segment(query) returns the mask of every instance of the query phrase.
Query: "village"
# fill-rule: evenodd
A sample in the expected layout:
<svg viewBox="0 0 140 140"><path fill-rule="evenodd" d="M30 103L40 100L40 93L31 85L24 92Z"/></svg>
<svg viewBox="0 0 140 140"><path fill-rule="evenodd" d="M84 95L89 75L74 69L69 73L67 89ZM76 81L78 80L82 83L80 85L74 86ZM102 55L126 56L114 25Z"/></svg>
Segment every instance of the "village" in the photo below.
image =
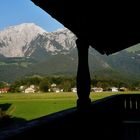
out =
<svg viewBox="0 0 140 140"><path fill-rule="evenodd" d="M118 88L116 87L111 87L107 89L109 90L105 90L101 87L92 87L91 90L91 92L97 92L95 93L100 92L120 92L118 91L125 92L129 90L125 87ZM40 91L38 86L32 85L28 86L29 87L25 86L20 86L19 89L20 93L38 93L42 92ZM64 92L64 90L62 87L61 89L57 86L58 85L54 83L52 84L51 85L47 92L57 93ZM6 87L4 88L0 88L0 93L6 93L10 92L10 88ZM77 88L75 87L73 87L69 92L77 93L75 92L77 92Z"/></svg>
<svg viewBox="0 0 140 140"><path fill-rule="evenodd" d="M59 76L55 77L43 77L36 75L38 76L34 76L26 77L22 79L14 81L10 83L2 81L0 81L0 93L56 93L67 92L71 92L75 93L77 92L76 83L76 78L74 77L63 77ZM98 79L91 79L91 92L99 93L100 92L119 92L136 91L140 91L140 82L135 82L129 83L129 84L119 80L110 80L104 79L106 80Z"/></svg>

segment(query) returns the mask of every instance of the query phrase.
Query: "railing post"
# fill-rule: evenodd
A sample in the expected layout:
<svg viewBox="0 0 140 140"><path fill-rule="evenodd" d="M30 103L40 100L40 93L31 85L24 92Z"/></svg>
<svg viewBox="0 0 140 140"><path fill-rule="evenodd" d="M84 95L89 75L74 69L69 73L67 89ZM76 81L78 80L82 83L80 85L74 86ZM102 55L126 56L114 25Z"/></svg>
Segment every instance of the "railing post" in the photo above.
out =
<svg viewBox="0 0 140 140"><path fill-rule="evenodd" d="M78 94L77 107L79 109L86 109L90 107L91 103L91 101L89 97L90 93L90 84L91 84L89 68L88 61L88 51L89 47L88 43L87 43L83 40L77 39L76 44L77 42L78 58L78 62L77 79L77 96Z"/></svg>

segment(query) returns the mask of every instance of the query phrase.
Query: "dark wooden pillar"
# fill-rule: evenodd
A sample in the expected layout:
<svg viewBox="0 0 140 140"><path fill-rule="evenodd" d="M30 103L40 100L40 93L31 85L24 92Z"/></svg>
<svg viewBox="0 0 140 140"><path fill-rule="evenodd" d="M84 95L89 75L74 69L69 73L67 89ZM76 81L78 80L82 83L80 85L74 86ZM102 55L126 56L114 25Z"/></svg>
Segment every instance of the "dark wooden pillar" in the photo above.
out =
<svg viewBox="0 0 140 140"><path fill-rule="evenodd" d="M77 79L77 95L78 93L77 108L80 109L86 109L90 107L91 103L91 101L89 97L90 93L90 85L91 83L89 70L88 61L88 51L89 47L88 43L87 43L83 40L77 39L76 44L77 42L78 58L79 59L78 62Z"/></svg>

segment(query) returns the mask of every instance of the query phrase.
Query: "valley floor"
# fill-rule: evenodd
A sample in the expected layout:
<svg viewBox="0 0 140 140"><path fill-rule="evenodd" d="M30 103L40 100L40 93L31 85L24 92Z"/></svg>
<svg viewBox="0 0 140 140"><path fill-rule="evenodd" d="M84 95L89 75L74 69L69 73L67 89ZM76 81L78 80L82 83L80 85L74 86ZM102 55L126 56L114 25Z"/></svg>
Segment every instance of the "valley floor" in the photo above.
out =
<svg viewBox="0 0 140 140"><path fill-rule="evenodd" d="M77 96L76 93L70 93L38 93L34 94L16 93L0 94L0 109L6 111L6 114L10 115L13 119L14 117L14 123L18 123L20 122L27 121L50 114L56 112L67 109L73 107L77 106L76 105ZM125 92L106 92L98 93L92 92L90 95L90 96L92 100L93 101L109 96L116 94L121 94ZM130 92L135 94L140 93L140 92ZM126 94L129 94L129 92L126 92Z"/></svg>

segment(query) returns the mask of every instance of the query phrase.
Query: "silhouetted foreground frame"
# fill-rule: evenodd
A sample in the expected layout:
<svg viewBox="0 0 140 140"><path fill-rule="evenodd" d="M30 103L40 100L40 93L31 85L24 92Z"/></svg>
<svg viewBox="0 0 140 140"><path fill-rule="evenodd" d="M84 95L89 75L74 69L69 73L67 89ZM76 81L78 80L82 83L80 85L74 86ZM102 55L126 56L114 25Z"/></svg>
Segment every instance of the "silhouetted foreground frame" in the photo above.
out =
<svg viewBox="0 0 140 140"><path fill-rule="evenodd" d="M72 31L76 35L78 39L77 44L79 60L78 68L77 73L77 89L78 93L77 108L80 109L85 109L90 107L89 91L90 89L90 79L88 63L88 50L89 46L91 46L103 54L110 54L126 48L136 44L140 42L140 21L138 20L140 16L139 11L139 4L135 2L128 2L130 1L124 2L118 0L117 2L113 1L112 2L108 1L104 1L94 0L95 1L88 0L84 1L78 0L68 0L70 1L62 0L32 0L35 4L44 10L48 13L54 18L60 22L66 27Z"/></svg>

